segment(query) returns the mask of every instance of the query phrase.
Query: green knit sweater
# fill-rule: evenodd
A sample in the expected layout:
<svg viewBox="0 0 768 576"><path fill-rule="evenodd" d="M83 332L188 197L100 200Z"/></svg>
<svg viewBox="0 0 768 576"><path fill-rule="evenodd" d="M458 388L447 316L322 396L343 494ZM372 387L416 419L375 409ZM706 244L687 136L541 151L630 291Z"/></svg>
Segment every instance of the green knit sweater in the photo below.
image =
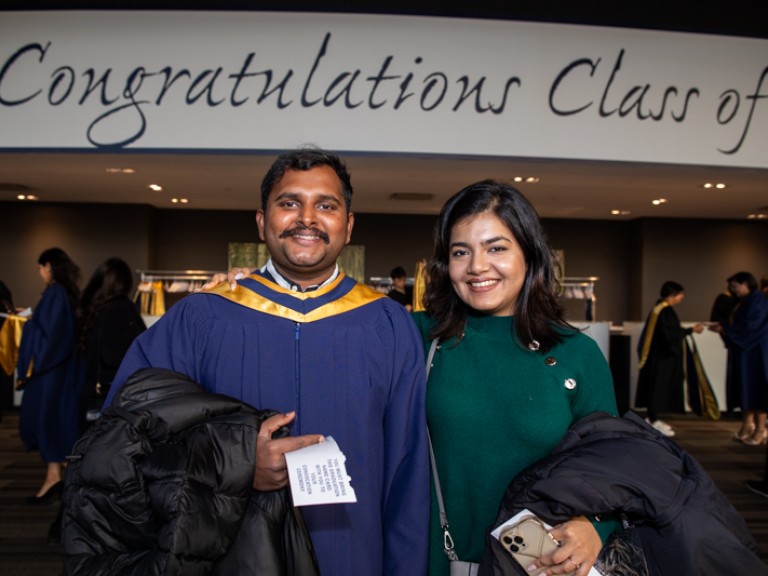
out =
<svg viewBox="0 0 768 576"><path fill-rule="evenodd" d="M442 343L434 357L427 388L427 417L448 518L456 552L461 560L479 562L483 554L486 533L494 522L506 487L516 474L548 454L575 421L593 412L604 411L616 415L617 411L611 373L604 357L594 340L580 333L565 338L563 342L545 353L523 349L513 338L514 317L473 316L469 318L464 337L458 345L452 340ZM444 576L449 574L448 560L443 552L443 537L433 490L430 529L430 576ZM432 323L425 313L414 313L414 319L424 339L426 355L430 345L429 333Z"/></svg>

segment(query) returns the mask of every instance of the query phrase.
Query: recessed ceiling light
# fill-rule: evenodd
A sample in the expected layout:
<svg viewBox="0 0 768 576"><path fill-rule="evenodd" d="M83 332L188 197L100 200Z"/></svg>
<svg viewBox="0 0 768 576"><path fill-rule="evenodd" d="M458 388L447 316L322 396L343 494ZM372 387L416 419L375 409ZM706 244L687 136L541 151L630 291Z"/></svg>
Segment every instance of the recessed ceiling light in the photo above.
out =
<svg viewBox="0 0 768 576"><path fill-rule="evenodd" d="M131 168L109 167L105 169L107 173L112 173L131 174L135 173L135 170Z"/></svg>
<svg viewBox="0 0 768 576"><path fill-rule="evenodd" d="M727 188L727 185L724 183L714 183L708 182L703 184L703 188L708 189L712 188L723 189Z"/></svg>
<svg viewBox="0 0 768 576"><path fill-rule="evenodd" d="M656 199L652 200L652 204L656 205L660 205L666 203L667 201L667 200L663 198L658 198L660 199Z"/></svg>
<svg viewBox="0 0 768 576"><path fill-rule="evenodd" d="M162 191L162 186L155 184L151 184L147 187L150 189L154 191Z"/></svg>
<svg viewBox="0 0 768 576"><path fill-rule="evenodd" d="M755 214L750 214L746 217L749 219L768 219L768 214L762 213L753 213Z"/></svg>
<svg viewBox="0 0 768 576"><path fill-rule="evenodd" d="M18 200L26 201L35 201L39 199L36 195L30 194L18 194L17 197Z"/></svg>
<svg viewBox="0 0 768 576"><path fill-rule="evenodd" d="M190 201L186 198L172 198L171 201L173 203L179 203L186 204Z"/></svg>
<svg viewBox="0 0 768 576"><path fill-rule="evenodd" d="M615 210L611 210L611 214L614 215L618 216L622 216L631 214L632 213L628 210L624 210L614 209Z"/></svg>

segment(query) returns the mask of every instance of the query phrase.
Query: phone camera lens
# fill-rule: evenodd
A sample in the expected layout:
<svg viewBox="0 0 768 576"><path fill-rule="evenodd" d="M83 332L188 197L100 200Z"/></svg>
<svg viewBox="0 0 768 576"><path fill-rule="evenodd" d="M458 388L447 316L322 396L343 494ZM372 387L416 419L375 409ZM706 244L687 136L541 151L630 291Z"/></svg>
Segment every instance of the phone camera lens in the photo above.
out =
<svg viewBox="0 0 768 576"><path fill-rule="evenodd" d="M521 536L517 535L519 536L515 536L514 540L517 544L521 544L525 541L524 540Z"/></svg>
<svg viewBox="0 0 768 576"><path fill-rule="evenodd" d="M519 551L519 547L517 545L513 544L510 547L510 548L513 552L517 552Z"/></svg>
<svg viewBox="0 0 768 576"><path fill-rule="evenodd" d="M504 543L509 544L513 543L512 542L512 538L508 536L504 536L503 539Z"/></svg>

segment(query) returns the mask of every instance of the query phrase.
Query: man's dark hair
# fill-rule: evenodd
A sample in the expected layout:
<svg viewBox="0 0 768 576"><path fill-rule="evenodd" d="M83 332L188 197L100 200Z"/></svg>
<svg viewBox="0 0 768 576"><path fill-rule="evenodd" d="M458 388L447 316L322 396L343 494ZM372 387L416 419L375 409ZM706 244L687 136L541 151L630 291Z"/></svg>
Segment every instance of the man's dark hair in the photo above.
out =
<svg viewBox="0 0 768 576"><path fill-rule="evenodd" d="M263 180L261 186L261 195L262 209L266 211L268 197L273 188L281 181L288 170L307 171L317 167L327 166L333 169L340 181L347 212L350 213L352 195L353 191L349 173L345 164L338 156L330 152L314 147L301 147L294 150L281 154L273 163Z"/></svg>
<svg viewBox="0 0 768 576"><path fill-rule="evenodd" d="M660 297L663 298L670 296L676 295L684 291L684 287L680 284L674 281L667 281L662 284L660 291Z"/></svg>
<svg viewBox="0 0 768 576"><path fill-rule="evenodd" d="M732 282L740 284L747 284L749 289L750 293L758 289L758 284L756 279L753 274L745 271L741 271L727 278L727 282L731 283Z"/></svg>
<svg viewBox="0 0 768 576"><path fill-rule="evenodd" d="M394 279L405 278L407 277L407 274L405 270L402 266L396 266L391 270L390 274L390 278Z"/></svg>

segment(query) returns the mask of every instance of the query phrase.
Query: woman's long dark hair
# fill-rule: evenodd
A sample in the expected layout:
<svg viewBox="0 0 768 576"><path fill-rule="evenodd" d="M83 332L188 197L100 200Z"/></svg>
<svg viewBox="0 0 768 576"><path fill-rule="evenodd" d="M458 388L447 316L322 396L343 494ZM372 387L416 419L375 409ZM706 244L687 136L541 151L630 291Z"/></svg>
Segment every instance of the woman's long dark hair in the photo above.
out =
<svg viewBox="0 0 768 576"><path fill-rule="evenodd" d="M73 307L77 305L79 299L80 291L78 286L80 279L80 269L62 249L53 247L42 252L38 259L38 264L43 265L50 264L52 280L65 288L68 298Z"/></svg>
<svg viewBox="0 0 768 576"><path fill-rule="evenodd" d="M450 252L451 231L459 221L473 215L486 212L497 216L512 233L523 252L526 264L525 280L515 304L516 336L521 345L526 346L534 340L538 342L541 350L548 350L562 339L565 332L575 329L564 320L563 311L556 298L557 285L552 260L552 255L535 209L519 191L509 185L491 180L486 180L466 187L449 199L443 207L434 230L434 254L427 267L427 281L425 299L425 308L435 322L431 337L443 340L462 337L470 308L459 297L453 287L448 273Z"/></svg>
<svg viewBox="0 0 768 576"><path fill-rule="evenodd" d="M133 286L133 275L127 263L121 259L115 257L107 260L97 267L82 294L79 313L80 319L79 337L78 339L80 348L85 349L94 325L98 316L103 309L112 302L123 297L128 298Z"/></svg>

